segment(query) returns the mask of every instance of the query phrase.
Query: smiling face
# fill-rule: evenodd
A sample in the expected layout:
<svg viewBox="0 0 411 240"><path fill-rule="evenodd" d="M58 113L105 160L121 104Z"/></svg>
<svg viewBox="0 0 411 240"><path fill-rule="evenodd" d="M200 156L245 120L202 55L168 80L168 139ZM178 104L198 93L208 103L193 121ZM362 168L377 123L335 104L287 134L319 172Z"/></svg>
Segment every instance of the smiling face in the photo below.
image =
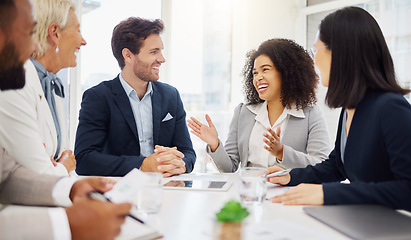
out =
<svg viewBox="0 0 411 240"><path fill-rule="evenodd" d="M258 93L260 98L267 101L275 100L279 100L281 95L281 81L282 83L281 74L277 70L269 57L265 55L261 55L256 58L254 62L253 75L253 83L255 88Z"/></svg>
<svg viewBox="0 0 411 240"><path fill-rule="evenodd" d="M59 49L57 56L59 57L61 64L60 68L75 67L77 64L76 60L77 56L76 55L80 49L81 46L86 45L86 42L80 32L80 25L78 20L73 10L70 10L67 23L63 30L61 29L59 40L57 44Z"/></svg>
<svg viewBox="0 0 411 240"><path fill-rule="evenodd" d="M139 53L134 56L134 61L133 70L135 75L140 79L146 82L155 81L159 80L159 75L160 69L159 71L160 65L166 61L162 53L163 48L163 43L160 35L153 33L148 36L144 41Z"/></svg>

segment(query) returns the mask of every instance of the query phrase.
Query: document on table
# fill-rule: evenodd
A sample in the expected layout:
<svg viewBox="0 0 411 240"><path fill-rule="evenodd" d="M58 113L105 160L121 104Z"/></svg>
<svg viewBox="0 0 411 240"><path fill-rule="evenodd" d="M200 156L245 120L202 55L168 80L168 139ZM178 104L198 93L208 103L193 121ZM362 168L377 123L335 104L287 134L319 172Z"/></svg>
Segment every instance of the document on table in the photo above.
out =
<svg viewBox="0 0 411 240"><path fill-rule="evenodd" d="M111 201L115 203L132 202L139 189L147 183L150 178L149 175L135 168L128 173L117 182L110 191L106 192L104 195Z"/></svg>
<svg viewBox="0 0 411 240"><path fill-rule="evenodd" d="M126 221L125 222L122 226L120 235L115 239L118 240L147 240L156 239L162 236L157 230L153 228L148 225L142 224L129 217L126 217Z"/></svg>
<svg viewBox="0 0 411 240"><path fill-rule="evenodd" d="M349 239L342 236L339 236L328 234L323 233L304 226L281 219L275 219L275 220L259 222L246 225L243 232L244 236L243 239L262 240L298 240L302 239L307 240L322 240L329 239L338 240Z"/></svg>
<svg viewBox="0 0 411 240"><path fill-rule="evenodd" d="M267 183L267 191L266 198L269 199L276 196L284 193L293 187L287 187L276 184L275 184L268 182Z"/></svg>

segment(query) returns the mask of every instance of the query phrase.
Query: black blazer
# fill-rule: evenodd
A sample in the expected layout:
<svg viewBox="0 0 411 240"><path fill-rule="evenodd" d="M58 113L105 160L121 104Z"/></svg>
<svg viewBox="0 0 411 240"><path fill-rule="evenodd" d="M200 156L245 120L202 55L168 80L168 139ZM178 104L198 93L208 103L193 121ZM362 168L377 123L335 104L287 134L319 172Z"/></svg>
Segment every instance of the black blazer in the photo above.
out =
<svg viewBox="0 0 411 240"><path fill-rule="evenodd" d="M400 94L368 90L364 97L357 107L351 125L344 155L345 163L341 161L340 143L343 114L340 115L339 125L334 149L329 156L329 159L317 165L291 171L291 181L288 185L296 185L300 183L323 183L324 204L379 204L396 209L411 210L411 107L407 100ZM346 179L350 180L350 184L345 184L338 182Z"/></svg>
<svg viewBox="0 0 411 240"><path fill-rule="evenodd" d="M91 88L84 92L79 117L79 123L76 136L75 151L77 162L76 173L84 175L123 176L134 168L140 168L145 157L140 155L140 148L137 128L129 99L121 84L118 75L115 79L103 82ZM196 157L188 131L186 121L186 115L178 90L167 84L159 82L152 82L153 91L152 100L153 126L153 138L154 144L169 147L177 147L183 154L187 172L192 172ZM167 121L163 121L169 112L173 118Z"/></svg>

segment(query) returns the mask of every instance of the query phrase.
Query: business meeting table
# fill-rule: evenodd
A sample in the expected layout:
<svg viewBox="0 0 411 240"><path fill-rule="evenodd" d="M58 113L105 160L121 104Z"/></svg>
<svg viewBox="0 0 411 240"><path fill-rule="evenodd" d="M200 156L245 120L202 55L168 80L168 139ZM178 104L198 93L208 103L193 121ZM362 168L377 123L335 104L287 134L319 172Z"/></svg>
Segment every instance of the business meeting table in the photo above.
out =
<svg viewBox="0 0 411 240"><path fill-rule="evenodd" d="M209 175L191 175L195 179L200 179L204 177L208 179L226 177L233 183L227 191L207 191L163 189L163 203L161 209L157 214L147 215L142 217L149 224L154 227L163 235L164 239L177 240L193 239L202 240L216 239L214 233L216 215L227 201L232 200L240 201L239 192L239 179L238 174L234 173L224 174L220 173ZM266 199L260 206L248 207L250 214L245 221L243 232L243 239L257 240L260 239L330 239L349 239L340 233L305 214L303 210L303 206L285 206L281 204L272 203ZM261 237L251 231L251 229L260 228ZM269 187L268 193L272 193Z"/></svg>
<svg viewBox="0 0 411 240"><path fill-rule="evenodd" d="M239 193L239 175L235 173L225 174L218 173L205 176L210 179L223 177L228 179L233 183L227 191L207 191L164 189L162 206L159 212L154 214L140 216L147 224L158 231L164 237L161 239L180 240L191 239L200 240L206 240L215 239L216 215L226 202L230 200L240 200ZM243 223L243 239L248 239L252 240L265 239L349 239L344 235L305 214L303 210L303 206L285 206L281 204L272 203L267 200L258 206L248 207L250 214ZM31 212L36 207L9 206L2 210L10 213L14 211L24 211ZM190 177L201 178L206 175L190 174Z"/></svg>

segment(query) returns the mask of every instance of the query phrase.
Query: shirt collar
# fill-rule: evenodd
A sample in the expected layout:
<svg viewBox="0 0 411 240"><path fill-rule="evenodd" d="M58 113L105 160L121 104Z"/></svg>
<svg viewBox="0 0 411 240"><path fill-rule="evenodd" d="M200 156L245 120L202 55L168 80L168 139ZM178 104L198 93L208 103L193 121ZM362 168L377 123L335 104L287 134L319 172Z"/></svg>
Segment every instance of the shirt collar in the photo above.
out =
<svg viewBox="0 0 411 240"><path fill-rule="evenodd" d="M127 95L127 96L131 96L132 94L136 94L136 92L124 79L120 72L119 76L120 82ZM150 82L148 82L148 84L146 92L143 98L147 96L148 95L152 96L153 89L152 87L152 83Z"/></svg>
<svg viewBox="0 0 411 240"><path fill-rule="evenodd" d="M267 103L265 100L262 104L257 104L260 106L255 106L253 110L256 112L254 112L256 115L255 120L260 123L264 125L262 126L269 127L270 127L270 124L268 116Z"/></svg>
<svg viewBox="0 0 411 240"><path fill-rule="evenodd" d="M42 64L41 64L36 60L32 58L30 58L30 59L35 67L37 71L38 75L40 79L40 80L44 78L46 75L47 77L47 71Z"/></svg>
<svg viewBox="0 0 411 240"><path fill-rule="evenodd" d="M260 113L266 114L267 110L267 103L265 100L263 103L259 104L255 104L247 105L247 108L252 112L257 115L262 114ZM283 113L299 118L305 118L305 115L303 110L301 109L297 110L294 104L291 109L285 108L283 112Z"/></svg>
<svg viewBox="0 0 411 240"><path fill-rule="evenodd" d="M263 103L259 104L247 105L247 108L256 115L255 120L260 122L262 123L269 124L268 116L267 111L267 103L265 100ZM301 109L297 110L294 104L291 109L285 108L281 116L279 117L283 118L287 117L289 115L297 118L301 118L304 119L305 117L304 111ZM282 118L278 120L282 121Z"/></svg>
<svg viewBox="0 0 411 240"><path fill-rule="evenodd" d="M291 109L285 108L284 110L284 114L285 112L288 116L289 115L293 116L297 118L301 118L304 119L305 117L305 115L303 109L301 109L297 110L294 104Z"/></svg>

